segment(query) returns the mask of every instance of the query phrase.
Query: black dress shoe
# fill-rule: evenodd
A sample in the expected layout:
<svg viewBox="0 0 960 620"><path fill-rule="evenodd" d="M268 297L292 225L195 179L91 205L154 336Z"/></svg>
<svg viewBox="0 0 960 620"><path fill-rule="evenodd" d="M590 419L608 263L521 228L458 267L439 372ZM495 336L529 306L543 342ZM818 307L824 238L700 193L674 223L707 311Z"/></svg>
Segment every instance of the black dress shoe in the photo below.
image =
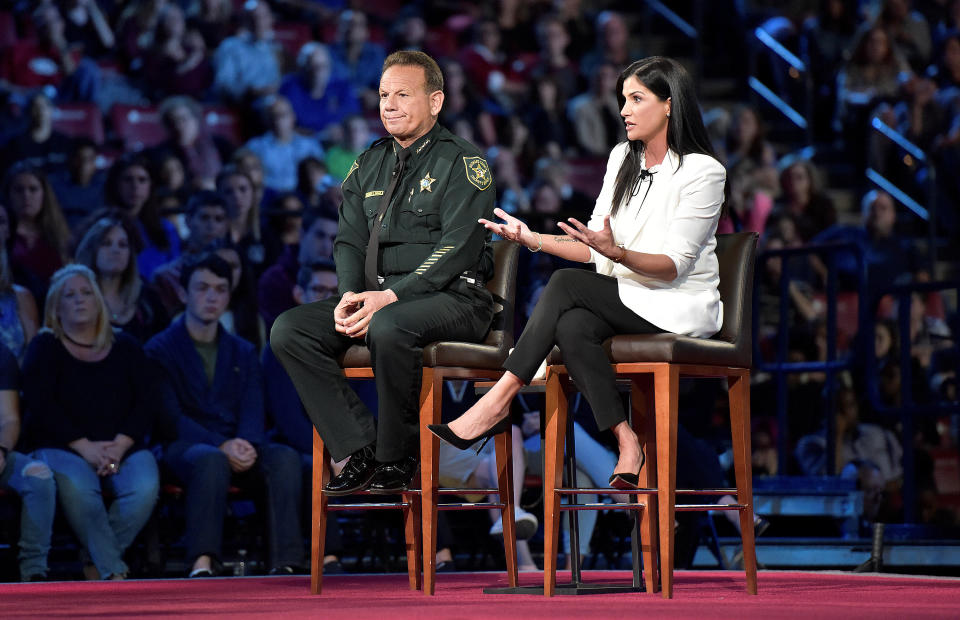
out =
<svg viewBox="0 0 960 620"><path fill-rule="evenodd" d="M369 445L359 450L352 455L342 471L325 485L324 492L330 496L343 496L367 489L377 470L378 464L375 459L373 446Z"/></svg>
<svg viewBox="0 0 960 620"><path fill-rule="evenodd" d="M407 457L398 461L380 464L368 487L369 492L377 494L394 494L403 492L408 490L419 468L419 460L415 457Z"/></svg>
<svg viewBox="0 0 960 620"><path fill-rule="evenodd" d="M489 439L496 435L510 430L512 423L511 417L508 416L498 422L491 428L474 438L470 439L463 439L451 430L447 424L432 424L428 425L428 429L435 435L452 446L464 451L469 448L477 442L482 441L476 452L478 454L482 451Z"/></svg>

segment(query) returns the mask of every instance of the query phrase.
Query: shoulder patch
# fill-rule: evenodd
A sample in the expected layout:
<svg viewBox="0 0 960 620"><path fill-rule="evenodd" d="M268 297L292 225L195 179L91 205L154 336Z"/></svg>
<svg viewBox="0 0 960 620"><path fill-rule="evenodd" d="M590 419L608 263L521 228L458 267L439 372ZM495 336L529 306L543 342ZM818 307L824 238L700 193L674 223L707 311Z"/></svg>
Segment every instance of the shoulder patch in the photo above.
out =
<svg viewBox="0 0 960 620"><path fill-rule="evenodd" d="M351 174L359 168L358 160L354 160L347 174L344 178L344 182L345 181L349 178Z"/></svg>
<svg viewBox="0 0 960 620"><path fill-rule="evenodd" d="M466 176L469 182L482 191L488 188L492 182L492 176L488 164L483 158L478 156L468 157L464 156L463 159L466 171Z"/></svg>

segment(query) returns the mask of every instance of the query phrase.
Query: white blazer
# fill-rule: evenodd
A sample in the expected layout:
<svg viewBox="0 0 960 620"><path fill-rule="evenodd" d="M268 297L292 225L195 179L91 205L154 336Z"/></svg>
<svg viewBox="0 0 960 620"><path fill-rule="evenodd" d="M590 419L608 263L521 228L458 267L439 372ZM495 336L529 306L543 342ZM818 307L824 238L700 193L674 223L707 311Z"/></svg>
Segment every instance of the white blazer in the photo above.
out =
<svg viewBox="0 0 960 620"><path fill-rule="evenodd" d="M616 243L623 244L629 250L668 256L675 262L678 278L668 282L643 276L607 258L591 249L591 262L595 263L597 272L617 277L620 298L626 306L657 327L676 334L707 338L719 331L722 323L723 311L718 290L719 277L715 235L724 198L725 168L709 155L697 154L684 155L682 168L676 153L669 150L662 163L649 169L654 175L641 183L638 193L630 198L610 221ZM591 230L602 230L604 217L611 212L616 176L628 151L628 143L624 142L613 148L609 157L602 187L588 225Z"/></svg>

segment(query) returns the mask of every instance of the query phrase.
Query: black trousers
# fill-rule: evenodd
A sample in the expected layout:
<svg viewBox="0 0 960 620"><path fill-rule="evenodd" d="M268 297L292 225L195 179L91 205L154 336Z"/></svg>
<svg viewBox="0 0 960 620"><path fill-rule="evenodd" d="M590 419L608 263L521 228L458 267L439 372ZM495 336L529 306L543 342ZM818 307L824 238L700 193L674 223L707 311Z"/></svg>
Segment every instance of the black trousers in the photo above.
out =
<svg viewBox="0 0 960 620"><path fill-rule="evenodd" d="M599 430L606 430L627 419L624 405L617 390L615 375L602 345L605 340L618 334L659 333L664 331L642 318L620 301L616 278L580 269L561 269L554 273L545 288L512 353L504 364L505 369L513 373L525 383L529 383L538 368L555 344L560 348L569 373L593 410Z"/></svg>
<svg viewBox="0 0 960 620"><path fill-rule="evenodd" d="M419 395L422 379L422 354L424 345L441 340L480 342L486 335L494 313L490 293L458 279L449 289L395 302L378 310L370 321L365 342L370 349L378 396L379 416L376 426L372 414L346 382L337 360L346 349L362 342L335 331L333 313L340 297L296 307L279 316L271 331L271 347L291 378L307 412L334 459L339 460L376 441L376 459L382 462L395 461L418 452Z"/></svg>

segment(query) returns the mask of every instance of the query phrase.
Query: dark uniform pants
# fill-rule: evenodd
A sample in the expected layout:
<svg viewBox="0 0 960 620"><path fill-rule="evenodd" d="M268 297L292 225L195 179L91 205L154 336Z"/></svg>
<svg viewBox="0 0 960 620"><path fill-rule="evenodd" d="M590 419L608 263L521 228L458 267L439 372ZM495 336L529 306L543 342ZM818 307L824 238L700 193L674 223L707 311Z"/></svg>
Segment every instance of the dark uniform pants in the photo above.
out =
<svg viewBox="0 0 960 620"><path fill-rule="evenodd" d="M349 386L336 359L352 345L362 342L334 331L334 313L339 297L296 307L282 314L271 329L271 347L293 381L308 414L335 460L344 458L377 440L376 459L381 462L395 461L418 452L419 395L422 379L422 353L424 345L441 340L480 342L485 338L492 319L492 306L489 292L458 280L447 290L392 303L377 311L369 324L366 343L370 349L379 403L379 421L375 428L373 415Z"/></svg>
<svg viewBox="0 0 960 620"><path fill-rule="evenodd" d="M503 366L525 383L529 383L538 368L555 344L560 348L567 369L593 410L599 430L605 430L626 419L626 412L616 386L616 378L602 344L606 339L618 334L658 333L664 331L645 320L621 302L616 278L581 269L560 269L552 275L533 311L512 353Z"/></svg>

